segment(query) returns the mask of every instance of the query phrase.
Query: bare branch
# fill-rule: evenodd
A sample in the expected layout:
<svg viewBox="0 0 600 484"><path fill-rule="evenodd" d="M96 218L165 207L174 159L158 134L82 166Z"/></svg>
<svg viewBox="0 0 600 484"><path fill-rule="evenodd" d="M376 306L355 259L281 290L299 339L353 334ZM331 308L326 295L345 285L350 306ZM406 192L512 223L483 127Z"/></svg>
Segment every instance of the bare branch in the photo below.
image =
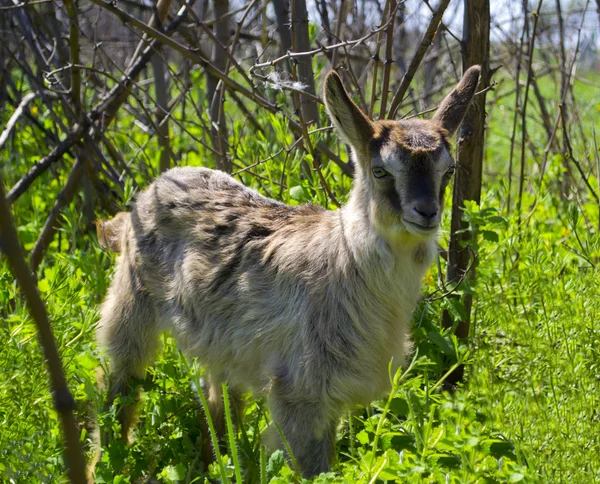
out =
<svg viewBox="0 0 600 484"><path fill-rule="evenodd" d="M428 48L431 45L440 25L442 17L451 0L441 0L439 7L434 13L426 30L419 47L414 55L408 68L402 79L400 84L393 97L387 116L388 120L395 117L399 106L402 101L415 74Z"/></svg>
<svg viewBox="0 0 600 484"><path fill-rule="evenodd" d="M4 145L10 136L16 124L21 116L25 111L25 109L30 102L36 98L36 93L29 93L22 99L19 105L9 120L0 136L0 151L3 149Z"/></svg>

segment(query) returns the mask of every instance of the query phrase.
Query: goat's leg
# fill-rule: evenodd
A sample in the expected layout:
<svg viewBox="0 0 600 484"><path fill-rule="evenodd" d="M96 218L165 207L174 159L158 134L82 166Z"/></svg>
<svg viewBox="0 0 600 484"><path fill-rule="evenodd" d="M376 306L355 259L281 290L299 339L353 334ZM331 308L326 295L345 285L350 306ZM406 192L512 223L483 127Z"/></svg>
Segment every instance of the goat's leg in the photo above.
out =
<svg viewBox="0 0 600 484"><path fill-rule="evenodd" d="M97 341L105 348L110 358L110 367L108 401L109 408L118 396L138 398L138 382L145 377L145 368L153 359L158 342L158 327L152 302L133 272L123 260L118 269L101 312L102 316L97 329ZM127 441L129 430L134 420L136 403L120 405L117 418L121 426L121 438Z"/></svg>
<svg viewBox="0 0 600 484"><path fill-rule="evenodd" d="M223 444L227 432L226 425L226 418L222 387L222 380L209 375L204 378L202 390L207 400L208 408L203 410L209 412L219 441ZM236 387L228 387L228 392L232 422L235 425L240 421L243 414L244 406L241 392ZM209 436L208 427L204 425L204 431L205 437L202 452L202 456L205 463L212 462L214 455L214 450Z"/></svg>
<svg viewBox="0 0 600 484"><path fill-rule="evenodd" d="M322 405L318 403L308 403L279 395L275 392L271 392L269 400L273 419L279 426L305 478L310 478L330 470L330 464L334 453L337 419L326 416Z"/></svg>

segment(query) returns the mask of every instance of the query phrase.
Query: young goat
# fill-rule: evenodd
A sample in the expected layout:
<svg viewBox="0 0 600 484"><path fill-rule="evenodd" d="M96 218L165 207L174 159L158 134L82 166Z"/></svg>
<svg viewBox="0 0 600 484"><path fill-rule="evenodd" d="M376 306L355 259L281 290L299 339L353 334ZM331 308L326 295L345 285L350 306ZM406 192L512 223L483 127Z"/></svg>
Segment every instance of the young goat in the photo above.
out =
<svg viewBox="0 0 600 484"><path fill-rule="evenodd" d="M113 281L103 305L97 339L107 350L112 362L109 399L132 391L131 382L142 377L156 350L159 333L171 328L183 352L200 360L209 374L209 402L213 416L223 416L220 383L226 381L234 399L248 389L267 395L273 419L278 423L306 477L328 471L335 442L336 423L346 405L367 404L389 390L388 364L402 365L411 350L410 320L420 294L421 279L434 257L445 189L455 168L448 141L460 124L478 85L480 67L471 67L431 120L370 121L351 100L335 71L325 79L324 98L327 110L339 134L352 148L356 170L354 186L347 204L338 211L327 211L317 205L285 206L243 186L225 173L204 168L176 168L164 174L138 196L133 210L99 226L103 245L121 254ZM124 438L132 421L132 407L119 410Z"/></svg>

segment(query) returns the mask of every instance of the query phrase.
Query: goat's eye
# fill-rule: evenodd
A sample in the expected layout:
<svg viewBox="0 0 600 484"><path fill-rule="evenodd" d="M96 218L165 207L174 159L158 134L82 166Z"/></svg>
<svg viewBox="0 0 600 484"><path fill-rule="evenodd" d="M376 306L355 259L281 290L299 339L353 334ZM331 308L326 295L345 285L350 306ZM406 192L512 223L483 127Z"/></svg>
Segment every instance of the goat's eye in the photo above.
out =
<svg viewBox="0 0 600 484"><path fill-rule="evenodd" d="M372 170L372 172L376 179L377 178L383 178L390 175L384 168L380 167L373 167Z"/></svg>
<svg viewBox="0 0 600 484"><path fill-rule="evenodd" d="M455 173L455 166L451 166L447 171L445 174L445 176L450 177Z"/></svg>

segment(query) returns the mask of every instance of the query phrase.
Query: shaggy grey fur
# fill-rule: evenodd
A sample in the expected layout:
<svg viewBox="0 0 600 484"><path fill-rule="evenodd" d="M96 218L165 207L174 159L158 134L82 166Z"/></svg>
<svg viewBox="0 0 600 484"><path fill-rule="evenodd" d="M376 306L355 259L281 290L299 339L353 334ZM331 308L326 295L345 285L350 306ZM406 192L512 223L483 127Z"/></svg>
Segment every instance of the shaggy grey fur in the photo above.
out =
<svg viewBox="0 0 600 484"><path fill-rule="evenodd" d="M273 418L279 425L306 477L329 470L338 418L346 405L367 404L389 390L388 365L391 359L396 369L410 352L410 319L420 294L421 279L434 257L443 196L454 163L449 152L448 137L457 127L476 88L479 70L470 70L445 104L432 121L421 120L372 122L351 102L337 74L331 73L325 81L324 98L329 113L339 133L352 145L356 164L356 176L349 202L339 211L328 211L313 205L292 207L266 198L239 183L225 173L204 168L176 168L164 174L139 196L131 212L98 226L105 245L121 253L112 285L103 305L97 335L111 358L110 398L131 391L130 380L144 377L144 369L153 359L159 333L171 329L184 353L203 362L211 378L211 411L221 416L220 382L226 381L235 395L248 391L267 394ZM120 416L125 437L133 414L132 407L121 409Z"/></svg>

